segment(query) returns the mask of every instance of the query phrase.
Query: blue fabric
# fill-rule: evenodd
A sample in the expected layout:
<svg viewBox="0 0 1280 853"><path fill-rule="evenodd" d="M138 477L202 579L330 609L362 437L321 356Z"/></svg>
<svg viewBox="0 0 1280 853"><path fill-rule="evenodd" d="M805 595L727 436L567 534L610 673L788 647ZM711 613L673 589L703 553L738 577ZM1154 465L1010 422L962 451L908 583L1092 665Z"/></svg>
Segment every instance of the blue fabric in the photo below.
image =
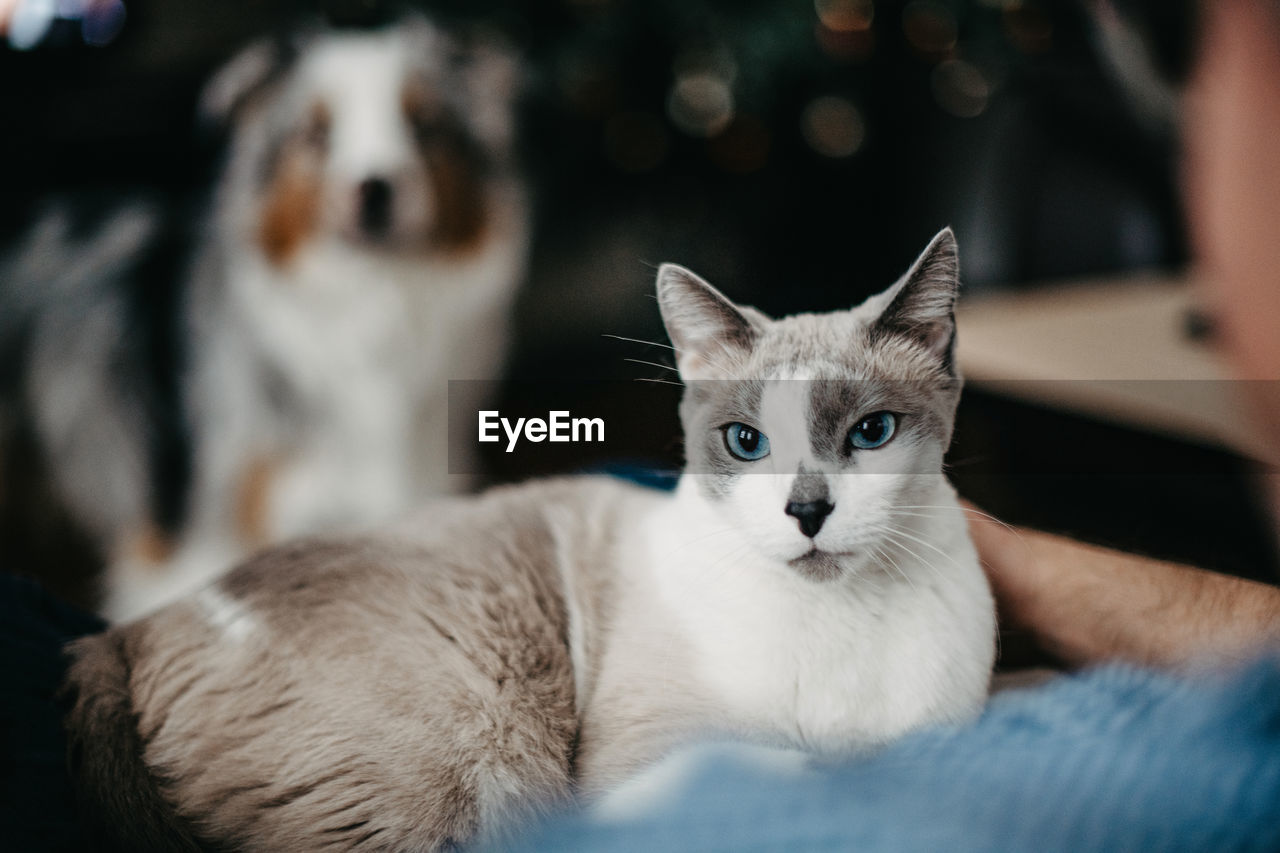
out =
<svg viewBox="0 0 1280 853"><path fill-rule="evenodd" d="M1127 668L1111 667L1060 679L1042 688L999 696L973 727L921 732L872 757L796 776L721 757L702 766L657 810L631 822L604 824L586 815L565 816L551 822L519 849L620 851L783 851L874 850L909 851L1280 850L1280 663L1267 660L1226 679L1186 681Z"/></svg>
<svg viewBox="0 0 1280 853"><path fill-rule="evenodd" d="M681 471L639 461L617 461L584 470L582 473L593 474L604 474L662 491L673 491L679 480Z"/></svg>

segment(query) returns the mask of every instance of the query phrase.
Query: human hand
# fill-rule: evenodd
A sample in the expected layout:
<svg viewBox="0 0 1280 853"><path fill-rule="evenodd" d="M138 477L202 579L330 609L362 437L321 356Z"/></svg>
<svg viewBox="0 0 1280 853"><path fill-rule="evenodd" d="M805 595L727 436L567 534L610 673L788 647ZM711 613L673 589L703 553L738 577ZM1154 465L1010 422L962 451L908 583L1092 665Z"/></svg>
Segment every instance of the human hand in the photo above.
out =
<svg viewBox="0 0 1280 853"><path fill-rule="evenodd" d="M1117 658L1154 666L1182 668L1248 658L1265 648L1280 648L1280 591L1271 586L1159 560L1127 554L1028 529L1011 527L963 501L971 534L996 597L1004 624L1026 628L1042 648L1070 665L1084 665Z"/></svg>

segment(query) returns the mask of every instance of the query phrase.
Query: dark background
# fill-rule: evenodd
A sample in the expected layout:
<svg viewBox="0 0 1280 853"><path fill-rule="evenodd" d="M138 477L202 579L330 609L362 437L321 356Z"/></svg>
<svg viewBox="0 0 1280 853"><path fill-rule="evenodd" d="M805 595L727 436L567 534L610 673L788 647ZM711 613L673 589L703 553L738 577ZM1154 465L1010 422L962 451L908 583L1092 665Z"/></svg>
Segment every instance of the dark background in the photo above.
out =
<svg viewBox="0 0 1280 853"><path fill-rule="evenodd" d="M1137 112L1098 58L1087 14L1078 2L799 0L456 0L423 5L439 16L500 31L528 56L530 67L523 150L538 193L539 229L530 290L530 321L620 326L620 332L655 327L632 296L643 293L657 261L678 259L770 312L834 308L850 304L894 279L942 224L957 228L969 289L1157 265L1176 265L1185 259L1169 134ZM53 191L94 187L193 187L208 181L217 156L216 138L197 132L194 104L203 80L248 41L318 15L351 23L383 16L383 4L163 0L127 0L125 27L106 47L85 46L77 21L59 21L37 49L0 51L0 115L5 116L4 228L10 233L25 221L27 204ZM708 75L731 85L735 102L727 120L690 131L669 103L682 77ZM862 142L833 155L830 143L849 142L837 126L816 143L805 111L823 98L854 111Z"/></svg>
<svg viewBox="0 0 1280 853"><path fill-rule="evenodd" d="M536 221L530 272L520 303L508 395L512 407L535 406L538 380L658 378L663 372L624 359L663 361L664 350L602 336L664 340L650 292L655 265L668 259L691 266L735 298L774 314L848 307L893 281L942 225L952 224L960 242L966 292L1033 286L1057 279L1183 265L1188 256L1176 186L1177 151L1170 125L1127 95L1106 68L1084 3L1049 0L838 0L455 0L424 5L438 16L502 33L525 54L530 70L522 120L522 152L535 193ZM317 15L357 25L387 14L382 4L167 0L125 0L126 23L109 45L87 46L77 21L59 21L33 50L0 49L0 240L17 237L40 200L52 192L197 192L216 176L220 140L194 118L201 83L247 41ZM1042 410L981 393L969 393L962 405L951 469L963 491L1007 518L1252 576L1270 577L1275 545L1247 465L1227 454ZM628 425L645 466L679 465L678 427L673 408ZM613 460L615 451L576 448L576 459L545 456L516 463L498 453L489 459L497 481ZM577 408L594 415L622 411L610 384L581 383ZM708 92L732 92L732 109L702 109L681 94ZM24 536L10 520L9 540Z"/></svg>

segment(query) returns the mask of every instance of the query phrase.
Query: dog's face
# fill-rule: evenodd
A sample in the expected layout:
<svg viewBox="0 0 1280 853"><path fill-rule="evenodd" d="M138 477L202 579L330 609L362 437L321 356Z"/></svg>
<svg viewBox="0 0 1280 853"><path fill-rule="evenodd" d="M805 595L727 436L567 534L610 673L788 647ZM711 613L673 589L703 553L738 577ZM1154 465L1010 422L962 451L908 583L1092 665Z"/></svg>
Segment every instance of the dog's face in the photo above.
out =
<svg viewBox="0 0 1280 853"><path fill-rule="evenodd" d="M230 190L240 195L240 216L247 217L267 258L283 266L310 240L340 240L361 251L464 253L483 241L488 212L487 183L509 155L515 76L511 58L488 45L465 48L435 26L417 19L380 31L320 33L302 41L293 60L281 64L278 55L254 58L252 49L227 68L223 75L242 77L231 112L235 137ZM217 99L219 82L215 80L209 97ZM234 91L234 80L222 84Z"/></svg>

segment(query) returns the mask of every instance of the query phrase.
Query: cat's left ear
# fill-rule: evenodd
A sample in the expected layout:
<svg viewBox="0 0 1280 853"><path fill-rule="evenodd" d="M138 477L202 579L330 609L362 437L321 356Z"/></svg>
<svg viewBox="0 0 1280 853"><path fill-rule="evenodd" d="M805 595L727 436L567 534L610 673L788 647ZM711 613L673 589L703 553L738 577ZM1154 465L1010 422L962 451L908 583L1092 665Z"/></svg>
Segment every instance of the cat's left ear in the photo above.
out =
<svg viewBox="0 0 1280 853"><path fill-rule="evenodd" d="M737 306L710 284L686 268L668 263L662 265L658 272L656 290L663 321L675 350L678 371L684 380L728 378L743 356L749 353L761 324L766 321L765 315L751 308Z"/></svg>
<svg viewBox="0 0 1280 853"><path fill-rule="evenodd" d="M872 326L877 333L907 337L921 344L941 361L948 373L954 374L955 319L954 309L959 287L958 249L953 232L949 227L939 232L903 277L880 297L885 306Z"/></svg>

